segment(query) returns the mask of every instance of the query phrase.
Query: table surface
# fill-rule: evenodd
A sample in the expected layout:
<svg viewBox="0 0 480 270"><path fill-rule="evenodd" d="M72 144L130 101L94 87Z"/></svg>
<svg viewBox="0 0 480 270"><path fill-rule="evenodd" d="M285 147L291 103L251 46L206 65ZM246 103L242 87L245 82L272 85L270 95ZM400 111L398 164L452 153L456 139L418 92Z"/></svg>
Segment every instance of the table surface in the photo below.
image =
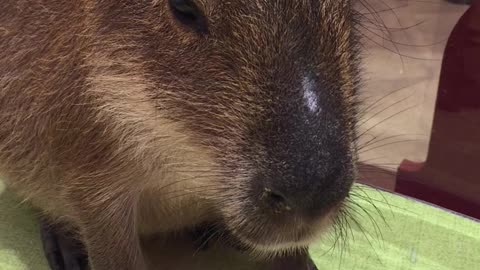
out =
<svg viewBox="0 0 480 270"><path fill-rule="evenodd" d="M333 232L327 235L311 248L311 253L320 269L370 270L377 269L402 270L406 269L457 270L477 269L480 264L480 223L418 201L374 189L361 185L356 185L352 193L356 205L351 211L358 224L350 218L351 227L348 228L346 241L336 241ZM38 230L33 213L24 205L20 205L13 195L8 192L0 181L0 270L48 270L39 241ZM232 257L213 251L214 255L198 255L193 259L189 253L170 263L174 269L230 269L254 269L239 264L235 267L225 267L225 260L232 264ZM155 261L161 261L174 256L162 251L162 256L156 256ZM174 250L171 245L168 250Z"/></svg>

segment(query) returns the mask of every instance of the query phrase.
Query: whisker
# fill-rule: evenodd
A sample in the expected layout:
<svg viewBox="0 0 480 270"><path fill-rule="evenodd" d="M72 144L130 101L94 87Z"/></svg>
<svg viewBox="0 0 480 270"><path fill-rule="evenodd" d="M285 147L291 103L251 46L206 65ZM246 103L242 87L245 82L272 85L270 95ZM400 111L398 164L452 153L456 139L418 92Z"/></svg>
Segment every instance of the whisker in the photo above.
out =
<svg viewBox="0 0 480 270"><path fill-rule="evenodd" d="M373 150L379 149L380 148L397 144L405 143L410 142L418 142L421 140L412 139L410 140L404 140L393 142L387 143L377 146L366 149L362 149L364 150L357 152L360 154L364 154Z"/></svg>
<svg viewBox="0 0 480 270"><path fill-rule="evenodd" d="M382 124L387 121L401 114L402 113L412 109L418 106L419 105L413 105L409 107L400 111L394 114L393 114L379 122L373 126L364 131L358 136L357 136L355 140L358 140L362 136L368 132Z"/></svg>
<svg viewBox="0 0 480 270"><path fill-rule="evenodd" d="M408 96L397 101L383 109L378 112L377 112L371 116L367 119L361 122L357 125L358 128L361 127L369 121L380 114L391 108L412 97L413 95L413 94L409 96Z"/></svg>
<svg viewBox="0 0 480 270"><path fill-rule="evenodd" d="M424 48L431 47L445 43L448 39L446 38L442 40L433 42L428 44L413 44L405 43L391 39L392 38L386 38L372 30L368 27L362 24L357 25L373 35L380 38L385 41L387 41L392 44L406 47L417 48Z"/></svg>
<svg viewBox="0 0 480 270"><path fill-rule="evenodd" d="M414 84L403 86L399 88L393 90L378 99L372 103L362 110L359 114L360 116L363 115L373 109L380 102L393 95L401 91L407 90L409 88L417 84L415 82Z"/></svg>
<svg viewBox="0 0 480 270"><path fill-rule="evenodd" d="M399 134L390 136L377 140L377 138L380 136L374 136L374 138L366 142L361 144L357 147L357 151L369 146L375 145L375 144L379 143L392 139L401 137L418 136L426 137L426 136L419 134Z"/></svg>

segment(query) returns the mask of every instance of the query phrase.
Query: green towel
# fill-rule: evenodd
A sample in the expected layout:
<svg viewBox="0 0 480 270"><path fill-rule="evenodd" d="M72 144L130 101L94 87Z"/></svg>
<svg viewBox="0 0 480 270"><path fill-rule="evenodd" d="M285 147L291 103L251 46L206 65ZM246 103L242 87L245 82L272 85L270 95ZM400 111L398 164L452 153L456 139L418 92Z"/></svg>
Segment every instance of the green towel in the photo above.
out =
<svg viewBox="0 0 480 270"><path fill-rule="evenodd" d="M326 253L332 245L333 240L320 243L312 248L312 252L319 269L364 270L471 270L480 269L480 223L415 200L392 194L375 190L364 186L358 186L353 191L364 198L360 199L357 196L355 201L367 211L370 215L360 211L362 218L358 218L358 222L364 229L364 233L356 226L352 226L352 231L348 239L349 249L343 252L341 248ZM372 217L376 222L370 221ZM375 203L374 207L369 202Z"/></svg>
<svg viewBox="0 0 480 270"><path fill-rule="evenodd" d="M358 222L364 228L363 232L353 221L347 237L348 249L338 241L335 249L330 249L335 242L333 237L327 237L312 247L312 255L318 266L319 270L372 270L376 269L387 270L469 270L480 269L480 224L476 222L420 202L361 186L357 186L354 191L359 196L353 196L354 201L366 211L356 209ZM5 186L0 182L0 270L48 270L42 251L38 233L38 228L32 213L28 208L19 204L12 195L5 191ZM229 267L224 269L233 269ZM383 217L378 212L382 213Z"/></svg>
<svg viewBox="0 0 480 270"><path fill-rule="evenodd" d="M21 204L9 193L5 191L5 187L0 179L0 270L49 270L43 255L40 241L39 240L39 233L37 224L34 219L33 214L28 208Z"/></svg>

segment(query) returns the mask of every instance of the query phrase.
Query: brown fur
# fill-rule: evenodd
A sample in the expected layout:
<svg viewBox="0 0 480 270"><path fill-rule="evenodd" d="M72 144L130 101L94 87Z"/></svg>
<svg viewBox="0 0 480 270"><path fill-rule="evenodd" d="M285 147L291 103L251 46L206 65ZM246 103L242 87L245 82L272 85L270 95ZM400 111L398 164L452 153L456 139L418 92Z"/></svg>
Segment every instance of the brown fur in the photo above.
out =
<svg viewBox="0 0 480 270"><path fill-rule="evenodd" d="M77 229L85 243L95 270L126 269L145 269L137 236L185 229L203 222L222 218L240 220L245 214L239 202L253 170L267 159L263 145L248 138L247 134L259 124L272 97L262 93L264 78L273 75L261 67L275 64L281 54L305 45L297 29L289 29L280 19L318 31L315 43L322 51L325 76L341 89L346 109L353 101L356 77L354 39L349 1L326 0L266 1L231 1L197 0L210 23L209 35L203 36L187 29L174 20L164 0L81 0L4 0L1 5L0 20L0 173L8 182L9 187L52 219L67 224L69 229ZM344 121L354 126L354 111L345 111ZM244 148L255 149L252 159L245 159ZM236 182L226 182L234 177Z"/></svg>

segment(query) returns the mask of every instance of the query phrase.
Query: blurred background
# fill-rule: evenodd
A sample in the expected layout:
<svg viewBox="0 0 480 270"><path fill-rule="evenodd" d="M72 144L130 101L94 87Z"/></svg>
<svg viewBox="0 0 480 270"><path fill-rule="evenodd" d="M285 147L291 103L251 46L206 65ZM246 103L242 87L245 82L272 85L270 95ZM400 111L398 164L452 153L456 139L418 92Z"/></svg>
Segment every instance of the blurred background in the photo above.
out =
<svg viewBox="0 0 480 270"><path fill-rule="evenodd" d="M477 169L480 164L480 1L446 0L414 1L402 0L359 0L357 9L361 12L362 25L358 26L364 42L364 66L365 78L362 96L364 103L360 125L360 167L362 182L430 202L472 217L480 218L480 174Z"/></svg>

